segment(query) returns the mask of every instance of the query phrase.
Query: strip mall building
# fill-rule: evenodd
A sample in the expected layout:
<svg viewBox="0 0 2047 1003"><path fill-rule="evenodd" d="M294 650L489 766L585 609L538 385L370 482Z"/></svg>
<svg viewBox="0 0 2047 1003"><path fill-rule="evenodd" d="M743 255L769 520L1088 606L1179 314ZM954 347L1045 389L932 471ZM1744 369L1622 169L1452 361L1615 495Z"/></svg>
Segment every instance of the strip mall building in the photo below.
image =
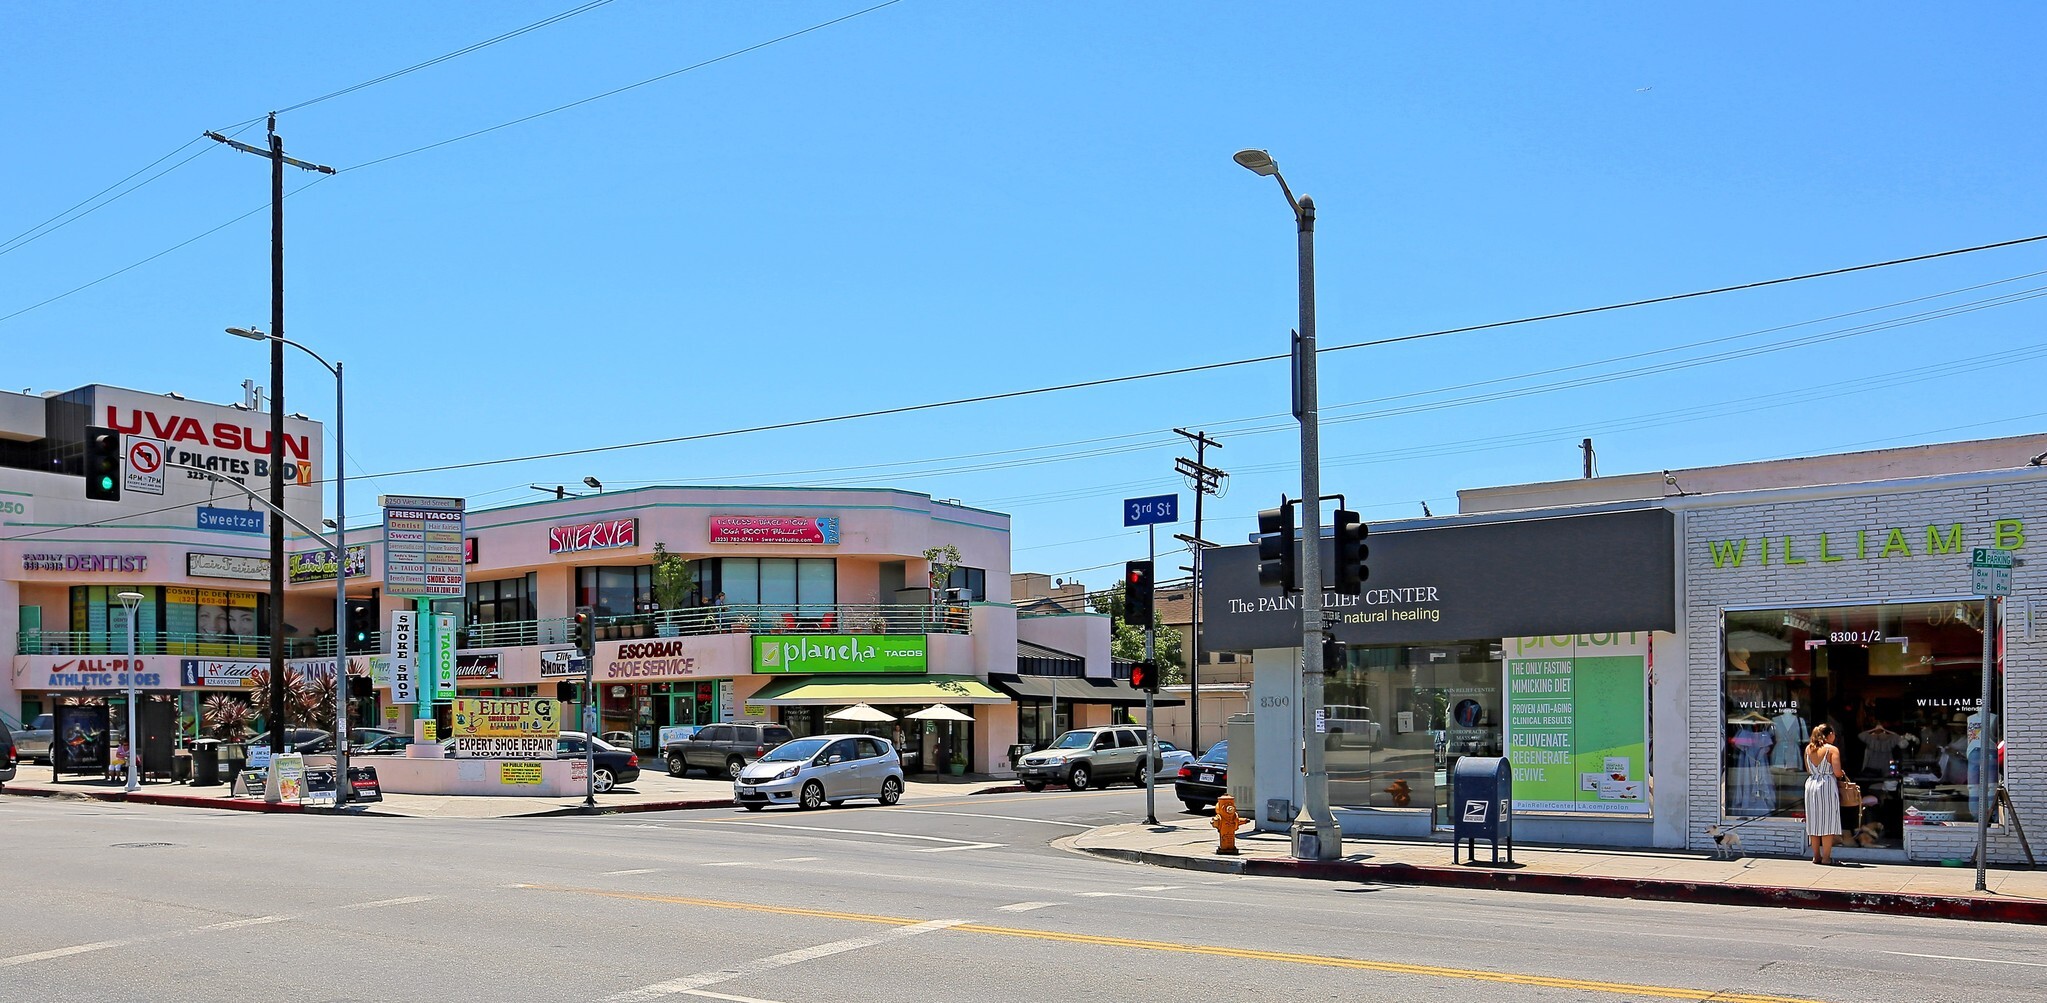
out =
<svg viewBox="0 0 2047 1003"><path fill-rule="evenodd" d="M1517 838L1575 845L1712 849L1708 828L1740 825L1749 852L1804 852L1802 745L1813 724L1831 723L1866 801L1848 821L1866 858L1933 861L1970 857L1975 834L1973 782L1985 773L2006 785L2020 819L2047 828L2047 607L2039 606L2040 572L2018 567L2013 594L1989 624L1993 700L1981 705L1986 623L1969 568L1974 548L2010 549L2024 562L2047 532L2047 469L2026 463L2047 448L2047 436L2028 437L1461 492L1460 515L1372 526L1369 587L1360 597L1325 595L1348 655L1328 676L1322 717L1332 805L1346 833L1447 839L1450 769L1461 755L1507 755L1513 764ZM1282 830L1302 803L1298 600L1258 586L1254 546L1213 552L1204 578L1207 647L1252 655L1255 806L1261 828ZM1991 860L2022 859L2015 831L1993 814Z"/></svg>
<svg viewBox="0 0 2047 1003"><path fill-rule="evenodd" d="M605 732L624 732L643 752L656 749L662 728L719 721L779 720L801 733L846 729L824 715L863 702L897 718L941 703L971 720L901 720L875 727L901 743L914 769L1006 773L1021 711L1037 741L1050 738L1051 714L1038 714L1042 676L1071 676L1091 700L1059 706L1061 723L1103 724L1138 697L1112 676L1107 617L1087 611L1019 617L1010 597L1009 517L899 489L653 487L561 498L466 513L466 595L436 604L459 622L458 695L552 695L566 675L574 607L595 609L595 690ZM12 657L0 681L0 713L17 722L69 703L79 714L78 738L104 744L132 666L143 700L145 766L167 765L173 742L194 735L204 697L259 694L269 668L268 515L238 491L176 466L127 486L119 502L85 500L81 475L85 428L99 424L161 443L168 460L237 479L260 491L267 482L268 416L251 410L104 386L42 396L0 392L0 639ZM350 531L348 598L369 629L348 641L349 675L371 681L373 698L355 701L354 724L407 728L415 709L391 701L383 626L411 601L384 596L382 529L357 527ZM286 672L301 683L332 681L336 646L333 555L296 529L287 535ZM318 423L287 419L287 512L306 526L320 525L323 457ZM685 558L695 586L677 601L656 604L655 547ZM957 549L958 564L934 590L929 552ZM132 662L120 592L140 593Z"/></svg>

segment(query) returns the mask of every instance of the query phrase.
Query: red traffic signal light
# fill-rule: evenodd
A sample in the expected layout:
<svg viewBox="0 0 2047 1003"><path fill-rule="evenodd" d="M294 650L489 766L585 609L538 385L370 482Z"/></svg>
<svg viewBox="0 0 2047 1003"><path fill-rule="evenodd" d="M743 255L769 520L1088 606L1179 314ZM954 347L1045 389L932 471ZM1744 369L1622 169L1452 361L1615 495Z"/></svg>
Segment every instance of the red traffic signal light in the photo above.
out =
<svg viewBox="0 0 2047 1003"><path fill-rule="evenodd" d="M1126 562L1124 605L1124 622L1133 626L1148 628L1153 625L1154 613L1153 562L1145 560Z"/></svg>
<svg viewBox="0 0 2047 1003"><path fill-rule="evenodd" d="M1158 666L1153 661L1132 663L1130 681L1133 688L1149 694L1159 693L1160 683Z"/></svg>

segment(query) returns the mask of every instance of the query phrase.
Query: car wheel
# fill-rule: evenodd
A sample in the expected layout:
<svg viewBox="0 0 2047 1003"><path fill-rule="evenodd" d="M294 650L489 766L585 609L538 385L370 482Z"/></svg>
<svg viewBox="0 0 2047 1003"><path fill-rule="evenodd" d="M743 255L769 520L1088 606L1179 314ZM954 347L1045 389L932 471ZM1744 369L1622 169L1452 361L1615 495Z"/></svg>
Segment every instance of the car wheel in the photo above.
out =
<svg viewBox="0 0 2047 1003"><path fill-rule="evenodd" d="M902 792L902 783L894 777L887 777L883 783L879 800L880 804L886 806L895 805L900 800Z"/></svg>
<svg viewBox="0 0 2047 1003"><path fill-rule="evenodd" d="M1069 788L1074 791L1083 791L1088 789L1091 777L1088 767L1084 764L1073 767L1069 775L1068 782Z"/></svg>
<svg viewBox="0 0 2047 1003"><path fill-rule="evenodd" d="M607 768L599 767L592 774L591 788L594 793L605 793L611 791L615 784L614 774Z"/></svg>
<svg viewBox="0 0 2047 1003"><path fill-rule="evenodd" d="M746 803L741 805L746 811L755 812L761 811L765 805L750 803Z"/></svg>
<svg viewBox="0 0 2047 1003"><path fill-rule="evenodd" d="M801 807L806 810L816 810L824 805L824 793L822 785L815 781L811 781L804 786L801 793Z"/></svg>
<svg viewBox="0 0 2047 1003"><path fill-rule="evenodd" d="M731 756L726 763L726 771L729 779L737 780L744 769L746 764L740 756Z"/></svg>
<svg viewBox="0 0 2047 1003"><path fill-rule="evenodd" d="M1022 784L1026 791L1033 793L1038 793L1045 790L1046 784L1043 782L1035 782L1027 781Z"/></svg>
<svg viewBox="0 0 2047 1003"><path fill-rule="evenodd" d="M672 777L685 777L688 771L686 763L679 753L670 753L666 760L667 772Z"/></svg>
<svg viewBox="0 0 2047 1003"><path fill-rule="evenodd" d="M1133 784L1138 787L1145 787L1149 776L1155 772L1152 768L1150 762L1140 761L1132 778Z"/></svg>

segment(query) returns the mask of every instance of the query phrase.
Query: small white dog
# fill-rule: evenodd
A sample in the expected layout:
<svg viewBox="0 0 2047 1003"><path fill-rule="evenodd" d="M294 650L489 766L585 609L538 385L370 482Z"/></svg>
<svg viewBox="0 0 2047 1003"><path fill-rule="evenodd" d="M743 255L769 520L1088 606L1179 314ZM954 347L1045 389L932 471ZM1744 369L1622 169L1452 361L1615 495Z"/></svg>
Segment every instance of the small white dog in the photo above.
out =
<svg viewBox="0 0 2047 1003"><path fill-rule="evenodd" d="M1724 830L1717 826L1712 826L1706 832L1715 842L1715 858L1731 860L1742 856L1740 835L1732 829Z"/></svg>

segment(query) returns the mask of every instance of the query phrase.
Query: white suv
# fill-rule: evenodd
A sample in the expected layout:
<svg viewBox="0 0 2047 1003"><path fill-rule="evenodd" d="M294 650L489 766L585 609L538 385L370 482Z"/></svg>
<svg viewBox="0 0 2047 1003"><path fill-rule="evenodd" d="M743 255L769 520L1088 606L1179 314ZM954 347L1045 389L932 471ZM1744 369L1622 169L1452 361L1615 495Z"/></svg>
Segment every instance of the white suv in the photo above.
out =
<svg viewBox="0 0 2047 1003"><path fill-rule="evenodd" d="M1047 749L1026 755L1018 761L1018 773L1024 787L1031 792L1041 791L1050 783L1063 783L1075 792L1122 778L1143 786L1149 771L1145 769L1149 738L1146 730L1132 725L1072 730L1059 736Z"/></svg>

